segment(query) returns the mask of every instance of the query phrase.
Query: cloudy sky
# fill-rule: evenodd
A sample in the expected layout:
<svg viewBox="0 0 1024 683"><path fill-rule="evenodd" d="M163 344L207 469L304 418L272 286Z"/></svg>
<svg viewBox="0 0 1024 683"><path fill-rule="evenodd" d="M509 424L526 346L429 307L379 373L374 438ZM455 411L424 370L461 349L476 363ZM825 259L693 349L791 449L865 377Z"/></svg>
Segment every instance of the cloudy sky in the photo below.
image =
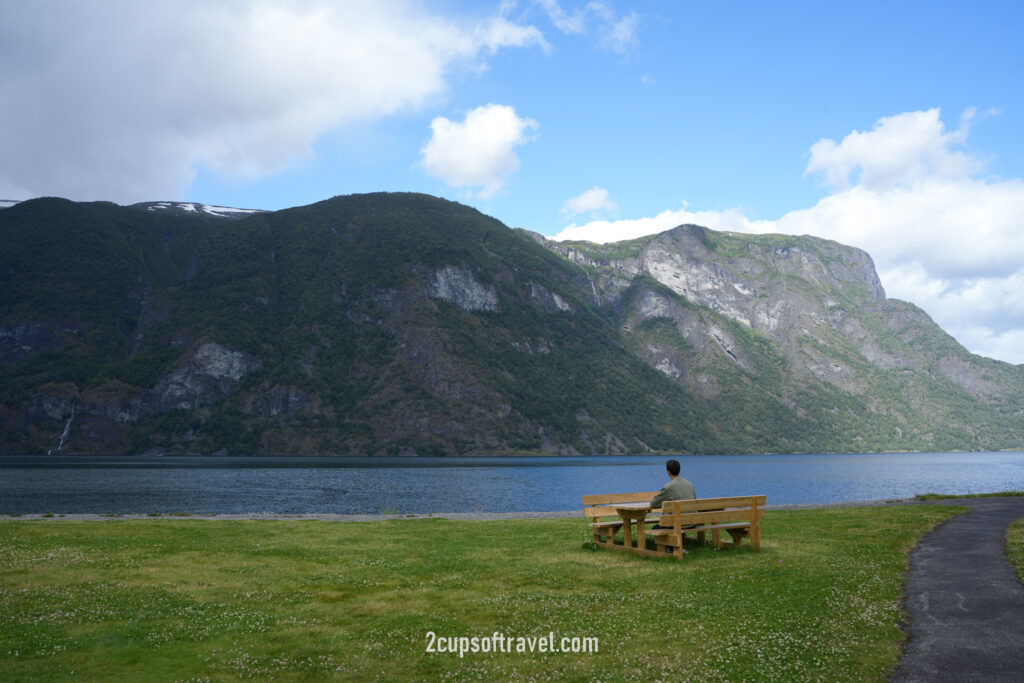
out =
<svg viewBox="0 0 1024 683"><path fill-rule="evenodd" d="M0 200L55 195L80 200L186 200L248 208L279 209L347 193L386 190L427 192L473 205L509 224L564 239L615 240L661 231L687 221L736 231L812 234L866 249L874 258L889 295L919 304L973 352L1024 364L1024 19L1024 4L1015 1L787 2L684 0L527 0L483 1L353 0L0 0Z"/></svg>

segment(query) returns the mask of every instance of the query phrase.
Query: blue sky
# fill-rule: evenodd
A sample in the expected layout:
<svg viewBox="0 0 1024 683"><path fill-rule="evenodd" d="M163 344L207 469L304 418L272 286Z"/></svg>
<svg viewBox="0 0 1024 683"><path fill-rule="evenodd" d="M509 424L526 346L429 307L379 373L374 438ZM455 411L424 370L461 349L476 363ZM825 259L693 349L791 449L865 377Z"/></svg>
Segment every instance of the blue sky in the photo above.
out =
<svg viewBox="0 0 1024 683"><path fill-rule="evenodd" d="M1020 3L963 8L967 3L785 3L783 7L761 2L638 2L607 4L621 17L638 13L635 42L618 51L602 44L597 25L581 35L559 32L540 7L523 3L508 15L540 30L551 47L508 48L469 65L455 65L444 92L430 105L324 136L316 145L317 159L256 183L239 184L204 171L188 189L187 199L280 208L350 191L417 190L466 201L510 224L553 234L565 225L562 203L595 185L608 189L622 217L639 217L687 202L700 210L743 207L752 218L776 218L788 211L809 206L826 193L815 178L803 176L809 147L820 138L840 139L852 131L868 129L881 117L938 107L952 127L967 108L1002 110L971 131L971 149L992 159L990 171L1002 176L1023 176L1024 57ZM515 149L521 165L494 198L482 199L471 188L455 189L417 168L433 117L460 120L474 108L491 103L512 106L518 115L539 123L531 139ZM443 5L446 16L483 15L497 4ZM481 74L471 66L486 63Z"/></svg>
<svg viewBox="0 0 1024 683"><path fill-rule="evenodd" d="M1024 4L1013 2L676 2L648 0L457 2L296 0L292 2L70 0L0 1L0 119L7 134L0 143L0 199L48 195L118 201L185 200L248 208L279 209L348 193L384 190L425 192L467 203L507 223L561 238L616 240L689 222L738 231L812 233L866 249L874 258L889 295L918 303L973 352L1024 363L1024 239L1024 86Z"/></svg>

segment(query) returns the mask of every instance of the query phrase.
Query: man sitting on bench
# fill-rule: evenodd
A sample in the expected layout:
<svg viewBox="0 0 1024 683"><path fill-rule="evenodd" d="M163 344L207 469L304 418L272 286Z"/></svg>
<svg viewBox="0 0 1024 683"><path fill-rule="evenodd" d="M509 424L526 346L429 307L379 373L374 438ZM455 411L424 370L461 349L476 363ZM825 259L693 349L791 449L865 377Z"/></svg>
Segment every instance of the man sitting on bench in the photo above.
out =
<svg viewBox="0 0 1024 683"><path fill-rule="evenodd" d="M670 480L651 501L651 509L659 509L664 502L678 500L688 500L696 498L694 488L689 481L679 476L680 470L680 463L674 459L669 459L666 464L666 469ZM655 529L666 528L656 524Z"/></svg>

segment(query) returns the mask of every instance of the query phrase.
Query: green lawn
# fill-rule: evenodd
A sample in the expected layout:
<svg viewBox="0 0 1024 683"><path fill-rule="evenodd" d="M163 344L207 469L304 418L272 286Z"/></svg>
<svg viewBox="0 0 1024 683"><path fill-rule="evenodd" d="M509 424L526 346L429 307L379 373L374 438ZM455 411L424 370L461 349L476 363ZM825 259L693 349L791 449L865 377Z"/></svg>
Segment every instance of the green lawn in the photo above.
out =
<svg viewBox="0 0 1024 683"><path fill-rule="evenodd" d="M1007 497L1020 497L1024 496L1024 491L1016 490L986 493L952 494L925 493L916 495L914 499L920 501L949 500L968 498Z"/></svg>
<svg viewBox="0 0 1024 683"><path fill-rule="evenodd" d="M238 679L441 680L773 680L884 681L894 665L901 640L900 590L908 550L927 529L961 509L932 505L767 512L762 552L691 547L684 562L589 549L583 518L476 522L429 519L359 523L161 519L82 522L51 520L0 520L0 677L9 680L234 680ZM428 631L443 637L488 637L497 631L509 637L597 637L598 653L426 653Z"/></svg>
<svg viewBox="0 0 1024 683"><path fill-rule="evenodd" d="M1024 582L1024 518L1019 519L1010 526L1007 535L1007 555L1019 578Z"/></svg>

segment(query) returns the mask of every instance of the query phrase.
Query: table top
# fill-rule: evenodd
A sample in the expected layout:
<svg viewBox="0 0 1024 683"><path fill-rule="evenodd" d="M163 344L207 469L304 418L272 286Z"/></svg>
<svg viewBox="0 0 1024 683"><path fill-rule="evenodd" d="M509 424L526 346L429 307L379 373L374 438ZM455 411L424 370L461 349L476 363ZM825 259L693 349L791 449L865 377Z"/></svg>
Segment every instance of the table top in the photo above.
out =
<svg viewBox="0 0 1024 683"><path fill-rule="evenodd" d="M623 509L624 510L651 510L650 501L646 502L622 503L611 504L617 510Z"/></svg>

